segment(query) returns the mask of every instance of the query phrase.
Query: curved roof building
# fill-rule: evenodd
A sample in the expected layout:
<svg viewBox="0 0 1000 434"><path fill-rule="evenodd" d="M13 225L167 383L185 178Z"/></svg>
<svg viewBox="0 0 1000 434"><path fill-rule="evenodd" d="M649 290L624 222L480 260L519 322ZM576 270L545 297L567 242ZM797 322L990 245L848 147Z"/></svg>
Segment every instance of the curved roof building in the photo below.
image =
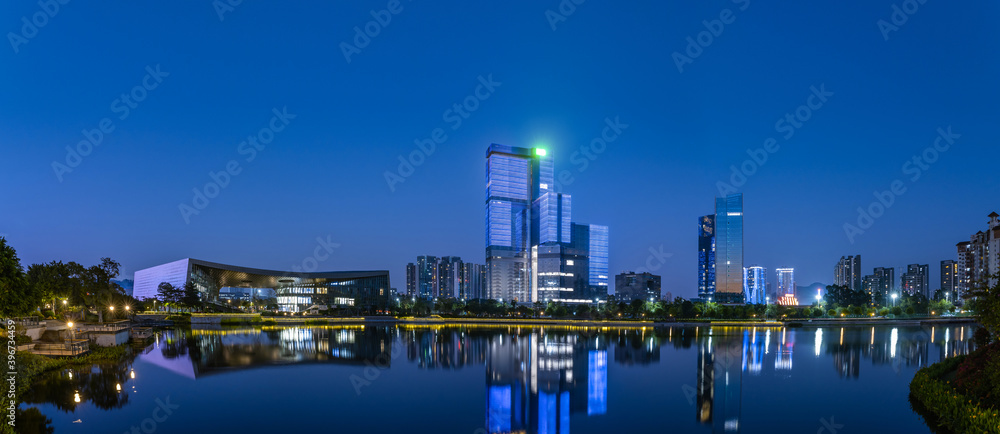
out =
<svg viewBox="0 0 1000 434"><path fill-rule="evenodd" d="M367 313L375 313L388 310L391 298L390 293L389 274L388 270L370 271L323 272L304 273L300 272L267 270L221 264L189 258L137 271L134 277L135 283L133 295L137 299L156 298L159 284L166 282L180 288L190 282L201 292L204 301L219 302L221 293L248 292L254 297L262 298L276 295L280 311L295 312L303 311L314 305L326 306L330 308L343 307L352 307Z"/></svg>

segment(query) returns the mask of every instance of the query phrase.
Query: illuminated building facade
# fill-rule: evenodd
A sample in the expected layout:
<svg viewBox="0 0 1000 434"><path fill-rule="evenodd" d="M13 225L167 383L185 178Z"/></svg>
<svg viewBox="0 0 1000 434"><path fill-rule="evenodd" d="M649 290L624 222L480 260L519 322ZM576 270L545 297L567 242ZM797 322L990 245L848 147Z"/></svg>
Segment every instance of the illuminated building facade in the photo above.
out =
<svg viewBox="0 0 1000 434"><path fill-rule="evenodd" d="M794 298L796 295L796 287L794 275L794 268L780 268L776 270L777 280L777 289L776 296L783 299L786 295L790 295Z"/></svg>
<svg viewBox="0 0 1000 434"><path fill-rule="evenodd" d="M634 300L641 300L651 302L655 302L660 300L661 288L661 277L647 272L641 273L629 272L625 272L616 276L615 284L615 291L616 301L630 303Z"/></svg>
<svg viewBox="0 0 1000 434"><path fill-rule="evenodd" d="M698 255L698 298L705 300L714 297L716 281L716 258L715 215L699 217Z"/></svg>
<svg viewBox="0 0 1000 434"><path fill-rule="evenodd" d="M526 303L535 302L592 303L606 298L608 285L608 226L576 224L572 222L572 196L555 192L553 159L543 148L521 148L492 144L487 151L486 230L486 296L493 299Z"/></svg>
<svg viewBox="0 0 1000 434"><path fill-rule="evenodd" d="M766 304L765 292L766 286L766 277L767 269L760 266L752 266L744 270L744 284L747 304Z"/></svg>
<svg viewBox="0 0 1000 434"><path fill-rule="evenodd" d="M180 288L191 282L198 289L203 301L219 303L220 293L231 294L245 292L252 289L251 294L261 294L263 289L273 291L277 296L277 303L281 311L292 312L301 312L314 305L325 306L329 308L349 308L368 313L376 313L389 311L391 297L388 271L326 272L306 273L257 269L228 265L192 259L185 259L136 271L134 296L138 299L157 298L159 284L165 282Z"/></svg>
<svg viewBox="0 0 1000 434"><path fill-rule="evenodd" d="M744 221L743 194L735 194L716 199L715 227L716 255L716 275L715 294L712 301L720 303L739 304L746 302L743 285L743 258L744 254L743 239Z"/></svg>
<svg viewBox="0 0 1000 434"><path fill-rule="evenodd" d="M835 285L850 288L856 292L862 289L863 272L861 266L861 254L854 256L849 256L841 258L835 268Z"/></svg>

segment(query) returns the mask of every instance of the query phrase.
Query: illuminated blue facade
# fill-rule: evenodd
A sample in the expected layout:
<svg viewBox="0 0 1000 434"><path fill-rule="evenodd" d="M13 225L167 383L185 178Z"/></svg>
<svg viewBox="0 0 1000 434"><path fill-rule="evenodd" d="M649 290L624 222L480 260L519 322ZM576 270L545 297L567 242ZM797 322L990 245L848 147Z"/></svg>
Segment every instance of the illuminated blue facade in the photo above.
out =
<svg viewBox="0 0 1000 434"><path fill-rule="evenodd" d="M744 288L746 295L746 304L766 304L765 294L766 280L766 268L758 266L753 266L744 269Z"/></svg>
<svg viewBox="0 0 1000 434"><path fill-rule="evenodd" d="M572 196L553 191L554 159L542 148L519 148L493 144L487 152L486 247L487 297L494 299L527 303L540 301L545 302L589 303L606 298L608 285L608 227L595 225L578 225L572 222Z"/></svg>
<svg viewBox="0 0 1000 434"><path fill-rule="evenodd" d="M743 283L743 194L734 194L726 197L716 199L715 229L716 239L716 284L714 301L721 303L745 303Z"/></svg>

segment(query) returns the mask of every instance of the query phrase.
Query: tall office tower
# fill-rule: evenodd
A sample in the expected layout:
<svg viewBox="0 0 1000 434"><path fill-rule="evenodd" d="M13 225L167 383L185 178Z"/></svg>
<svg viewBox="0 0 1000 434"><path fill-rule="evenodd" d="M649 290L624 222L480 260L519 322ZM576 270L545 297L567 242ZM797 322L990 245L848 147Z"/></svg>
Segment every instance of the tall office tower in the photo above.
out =
<svg viewBox="0 0 1000 434"><path fill-rule="evenodd" d="M537 148L531 149L492 144L487 151L486 184L486 261L489 298L508 301L514 300L529 301L531 297L529 290L530 266L530 249L534 244L531 238L532 206L536 199L554 188L553 174L554 168L553 160L544 149Z"/></svg>
<svg viewBox="0 0 1000 434"><path fill-rule="evenodd" d="M756 265L744 269L744 283L746 295L746 304L766 304L765 292L766 288L766 268Z"/></svg>
<svg viewBox="0 0 1000 434"><path fill-rule="evenodd" d="M437 257L431 256L418 256L416 267L416 296L425 299L432 299L436 297L438 293L437 289L438 279L438 262Z"/></svg>
<svg viewBox="0 0 1000 434"><path fill-rule="evenodd" d="M698 255L698 297L704 300L714 297L715 293L716 275L716 258L715 215L707 215L699 218Z"/></svg>
<svg viewBox="0 0 1000 434"><path fill-rule="evenodd" d="M851 288L852 290L857 291L862 289L862 281L863 275L861 265L861 255L842 257L835 268L835 285Z"/></svg>
<svg viewBox="0 0 1000 434"><path fill-rule="evenodd" d="M445 256L438 259L437 297L442 298L454 298L459 297L459 289L461 285L462 275L462 259L459 257L451 257Z"/></svg>
<svg viewBox="0 0 1000 434"><path fill-rule="evenodd" d="M462 263L462 271L461 269L462 278L459 290L459 298L466 300L471 300L484 298L485 268L482 264L466 263Z"/></svg>
<svg viewBox="0 0 1000 434"><path fill-rule="evenodd" d="M723 303L745 303L743 288L743 194L734 194L726 197L716 199L715 229L716 239L716 282L715 295L712 301Z"/></svg>
<svg viewBox="0 0 1000 434"><path fill-rule="evenodd" d="M417 266L413 263L408 263L406 266L406 295L411 298L416 297L417 291Z"/></svg>
<svg viewBox="0 0 1000 434"><path fill-rule="evenodd" d="M957 294L955 292L958 281L958 263L954 260L946 260L941 261L940 278L940 288L945 294L946 299L953 300L957 298Z"/></svg>
<svg viewBox="0 0 1000 434"><path fill-rule="evenodd" d="M902 289L911 295L920 294L930 298L932 294L929 294L929 265L910 264L907 268L907 272L902 277Z"/></svg>
<svg viewBox="0 0 1000 434"><path fill-rule="evenodd" d="M487 256L486 261L488 296L494 299L523 302L548 301L583 303L606 298L608 283L608 227L599 225L578 225L572 222L572 196L554 192L553 174L554 168L553 159L541 148L526 149L492 144L487 153Z"/></svg>
<svg viewBox="0 0 1000 434"><path fill-rule="evenodd" d="M777 290L776 294L780 298L788 295L795 296L796 290L794 275L794 268L780 268L776 270L777 280Z"/></svg>

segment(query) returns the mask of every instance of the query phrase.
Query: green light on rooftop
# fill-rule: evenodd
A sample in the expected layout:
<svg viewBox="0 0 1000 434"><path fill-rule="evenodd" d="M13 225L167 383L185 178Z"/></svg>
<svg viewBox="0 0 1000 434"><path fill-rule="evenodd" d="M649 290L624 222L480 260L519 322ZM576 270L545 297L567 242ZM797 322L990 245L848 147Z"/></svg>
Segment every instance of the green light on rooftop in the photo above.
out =
<svg viewBox="0 0 1000 434"><path fill-rule="evenodd" d="M547 154L547 153L546 149L540 148L535 148L535 154L538 156L546 156Z"/></svg>

